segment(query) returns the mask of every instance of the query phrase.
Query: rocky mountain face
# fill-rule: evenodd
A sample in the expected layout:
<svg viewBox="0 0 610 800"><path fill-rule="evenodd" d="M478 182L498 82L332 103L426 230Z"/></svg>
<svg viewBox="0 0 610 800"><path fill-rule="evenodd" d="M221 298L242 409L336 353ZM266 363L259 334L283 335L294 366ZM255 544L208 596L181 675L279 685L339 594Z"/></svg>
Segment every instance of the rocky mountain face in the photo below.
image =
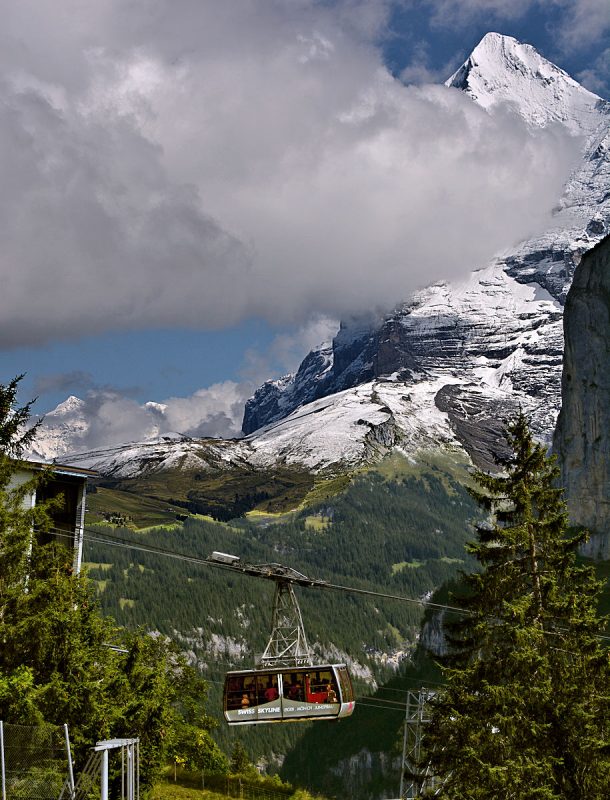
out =
<svg viewBox="0 0 610 800"><path fill-rule="evenodd" d="M570 514L572 521L589 529L593 536L585 547L588 555L610 559L610 497L607 490L610 485L610 316L610 235L585 255L576 270L566 303L564 320L565 336L565 356L562 383L562 405L554 441L554 448L558 455Z"/></svg>
<svg viewBox="0 0 610 800"><path fill-rule="evenodd" d="M503 420L520 405L529 416L538 437L550 442L559 410L563 351L562 309L579 258L610 231L610 104L588 91L529 46L493 32L485 36L462 67L446 83L469 96L473 102L490 111L498 106L525 119L531 126L560 125L582 142L582 157L572 173L555 208L550 226L459 282L442 282L427 288L380 319L370 316L344 321L334 339L309 352L296 374L263 384L246 405L243 426L245 438L222 443L177 436L84 455L77 462L116 474L135 474L139 467L160 471L169 463L216 469L219 463L258 470L279 466L331 474L377 460L396 448L410 456L418 451L444 448L468 455L478 466L489 467L502 444ZM78 452L77 438L57 437L66 452Z"/></svg>
<svg viewBox="0 0 610 800"><path fill-rule="evenodd" d="M466 93L487 110L503 103L534 126L560 124L583 139L582 160L573 172L555 209L552 225L460 283L441 283L428 288L381 320L352 321L343 325L333 341L308 354L296 375L263 384L245 407L243 431L251 435L262 427L276 424L313 401L355 388L369 386L369 401L393 383L402 399L398 405L386 404L390 416L386 422L395 426L395 444L406 450L445 443L466 450L478 466L488 466L501 441L502 420L520 405L530 415L535 433L545 441L551 438L559 408L563 347L562 310L575 268L584 252L594 246L610 228L610 104L588 91L530 47L498 34L488 34L447 84ZM413 402L413 395L427 396L427 403ZM422 431L422 414L427 420Z"/></svg>
<svg viewBox="0 0 610 800"><path fill-rule="evenodd" d="M246 404L244 421L242 430L246 435L262 427L270 421L283 418L298 406L309 402L325 394L324 388L333 362L333 351L327 342L308 353L295 376L289 375L279 379L266 382Z"/></svg>

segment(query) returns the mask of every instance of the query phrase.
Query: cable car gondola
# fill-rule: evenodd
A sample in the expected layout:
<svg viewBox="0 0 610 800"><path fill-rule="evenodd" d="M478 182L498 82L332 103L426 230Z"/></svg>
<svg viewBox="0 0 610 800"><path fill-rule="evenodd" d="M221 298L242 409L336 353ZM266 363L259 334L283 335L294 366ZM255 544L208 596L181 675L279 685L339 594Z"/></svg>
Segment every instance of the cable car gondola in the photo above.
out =
<svg viewBox="0 0 610 800"><path fill-rule="evenodd" d="M255 669L243 671L231 671L226 674L223 701L225 719L231 725L238 725L342 718L352 714L354 707L354 693L346 664L317 664L313 666Z"/></svg>
<svg viewBox="0 0 610 800"><path fill-rule="evenodd" d="M240 725L342 718L351 715L355 706L353 688L346 664L317 663L307 643L300 609L292 587L293 582L303 586L321 585L294 570L278 564L253 565L244 563L236 556L215 551L207 560L218 566L275 581L271 635L257 669L231 671L226 674L223 697L224 716L229 725Z"/></svg>

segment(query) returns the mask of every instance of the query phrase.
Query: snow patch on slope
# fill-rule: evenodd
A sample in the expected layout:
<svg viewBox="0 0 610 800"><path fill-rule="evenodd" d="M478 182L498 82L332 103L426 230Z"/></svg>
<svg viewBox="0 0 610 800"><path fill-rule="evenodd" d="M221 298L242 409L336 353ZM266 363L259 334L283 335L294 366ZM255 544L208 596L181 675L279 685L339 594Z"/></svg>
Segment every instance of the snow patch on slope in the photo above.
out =
<svg viewBox="0 0 610 800"><path fill-rule="evenodd" d="M204 472L245 465L250 450L239 441L214 439L194 439L176 434L144 442L123 445L81 453L73 453L69 455L70 464L97 470L106 477L121 479L140 477L170 469L195 470Z"/></svg>

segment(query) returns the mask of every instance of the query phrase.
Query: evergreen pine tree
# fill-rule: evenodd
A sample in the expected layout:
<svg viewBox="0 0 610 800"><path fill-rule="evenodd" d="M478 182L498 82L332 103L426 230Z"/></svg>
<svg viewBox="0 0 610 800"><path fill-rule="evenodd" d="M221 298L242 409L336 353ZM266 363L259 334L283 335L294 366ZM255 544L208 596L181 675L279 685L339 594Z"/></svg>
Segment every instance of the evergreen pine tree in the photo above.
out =
<svg viewBox="0 0 610 800"><path fill-rule="evenodd" d="M479 526L469 549L481 565L481 572L465 576L466 591L457 603L469 613L450 627L449 655L442 661L447 684L434 701L427 740L432 770L445 781L439 796L448 800L507 798L518 800L606 800L610 787L610 674L607 651L600 640L605 624L596 611L601 587L592 569L577 564L576 551L585 534L568 537L568 521L561 490L557 488L558 470L541 445L534 442L523 413L505 431L511 454L500 475L477 472L473 495L491 514L492 524Z"/></svg>
<svg viewBox="0 0 610 800"><path fill-rule="evenodd" d="M19 377L5 385L0 384L0 720L12 724L68 724L79 768L95 742L107 738L139 737L141 741L141 787L150 785L167 754L176 727L184 728L184 709L188 706L190 723L195 727L213 757L222 763L222 755L208 736L212 723L198 699L190 701L188 691L202 695L203 683L164 637L127 632L99 612L93 586L86 576L73 574L71 549L58 540L44 544L39 534L51 525L45 504L34 507L24 501L40 481L48 477L43 473L22 484L15 480L18 459L32 440L33 432L25 430L30 414L31 402L22 407L15 406ZM126 652L117 652L106 645L110 642L121 644Z"/></svg>
<svg viewBox="0 0 610 800"><path fill-rule="evenodd" d="M72 574L72 554L69 548L58 542L42 545L38 534L51 526L47 504L32 506L28 499L43 480L48 480L49 474L41 471L28 480L16 479L20 458L33 439L37 426L27 429L32 403L17 405L17 391L22 375L4 385L0 383L0 643L0 718L7 722L22 723L50 722L71 724L76 742L93 734L93 728L103 715L102 687L107 683L108 651L102 645L105 640L113 635L114 625L96 612L89 585L85 579Z"/></svg>
<svg viewBox="0 0 610 800"><path fill-rule="evenodd" d="M227 773L229 765L227 758L213 739L210 732L217 724L216 720L206 714L205 707L207 696L207 685L192 667L182 667L177 678L179 703L174 708L175 718L172 728L172 740L169 747L170 754L175 764L179 764L188 769L204 772Z"/></svg>
<svg viewBox="0 0 610 800"><path fill-rule="evenodd" d="M246 774L252 767L247 751L241 741L237 739L234 744L231 756L230 765L230 771L234 774Z"/></svg>
<svg viewBox="0 0 610 800"><path fill-rule="evenodd" d="M20 457L34 439L41 420L32 426L29 425L31 410L35 400L31 400L22 406L17 405L17 395L20 382L25 375L21 374L12 379L8 384L0 384L0 454L9 457Z"/></svg>

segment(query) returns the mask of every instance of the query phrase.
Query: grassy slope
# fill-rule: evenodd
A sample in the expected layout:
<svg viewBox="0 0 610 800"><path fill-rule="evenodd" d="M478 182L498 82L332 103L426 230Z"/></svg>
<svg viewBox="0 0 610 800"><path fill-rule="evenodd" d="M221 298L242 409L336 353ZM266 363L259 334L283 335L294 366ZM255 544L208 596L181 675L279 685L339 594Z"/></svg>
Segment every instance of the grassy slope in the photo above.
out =
<svg viewBox="0 0 610 800"><path fill-rule="evenodd" d="M190 514L223 520L244 514L255 522L268 521L283 521L284 515L320 504L347 490L353 477L347 474L328 478L313 476L303 471L292 469L279 469L265 473L246 469L206 473L176 469L136 478L102 482L88 494L87 509L87 525L104 521L104 514L120 514L129 518L129 525L136 528L146 528L170 523L186 511ZM390 481L420 474L423 468L437 468L451 479L465 475L465 465L450 458L431 454L415 465L396 454L370 470Z"/></svg>
<svg viewBox="0 0 610 800"><path fill-rule="evenodd" d="M181 507L170 505L166 502L120 490L98 487L95 492L87 492L87 505L86 524L90 525L105 521L103 515L109 513L120 514L132 520L135 527L143 528L169 524L176 521L176 515L185 511Z"/></svg>
<svg viewBox="0 0 610 800"><path fill-rule="evenodd" d="M229 787L228 794L226 789L220 792L204 789L198 789L168 780L160 782L150 792L147 800L220 800L227 797L241 797L239 786L233 778L233 784ZM279 800L284 797L288 800L325 800L319 796L314 797L308 793L298 790L291 794L285 795L268 788L263 785L257 790L256 786L248 786L249 791L245 796L252 798L260 797L260 800Z"/></svg>
<svg viewBox="0 0 610 800"><path fill-rule="evenodd" d="M240 515L253 508L271 512L277 512L297 507L314 488L315 484L313 476L302 470L278 468L266 472L242 468L234 468L230 470L208 472L174 469L138 477L113 481L104 479L100 485L107 489L119 491L167 505L177 506L192 513L208 514L218 519L227 520Z"/></svg>
<svg viewBox="0 0 610 800"><path fill-rule="evenodd" d="M178 784L168 781L164 781L153 788L149 795L149 800L219 800L226 797L226 794L221 794L207 790L197 789L182 786Z"/></svg>
<svg viewBox="0 0 610 800"><path fill-rule="evenodd" d="M258 776L255 770L250 774L234 775L206 774L203 779L206 788L201 788L202 782L201 773L180 768L175 771L169 766L150 794L148 800L209 800L216 800L227 796L257 798L264 800L315 800L308 794L301 795L291 786L276 778Z"/></svg>

